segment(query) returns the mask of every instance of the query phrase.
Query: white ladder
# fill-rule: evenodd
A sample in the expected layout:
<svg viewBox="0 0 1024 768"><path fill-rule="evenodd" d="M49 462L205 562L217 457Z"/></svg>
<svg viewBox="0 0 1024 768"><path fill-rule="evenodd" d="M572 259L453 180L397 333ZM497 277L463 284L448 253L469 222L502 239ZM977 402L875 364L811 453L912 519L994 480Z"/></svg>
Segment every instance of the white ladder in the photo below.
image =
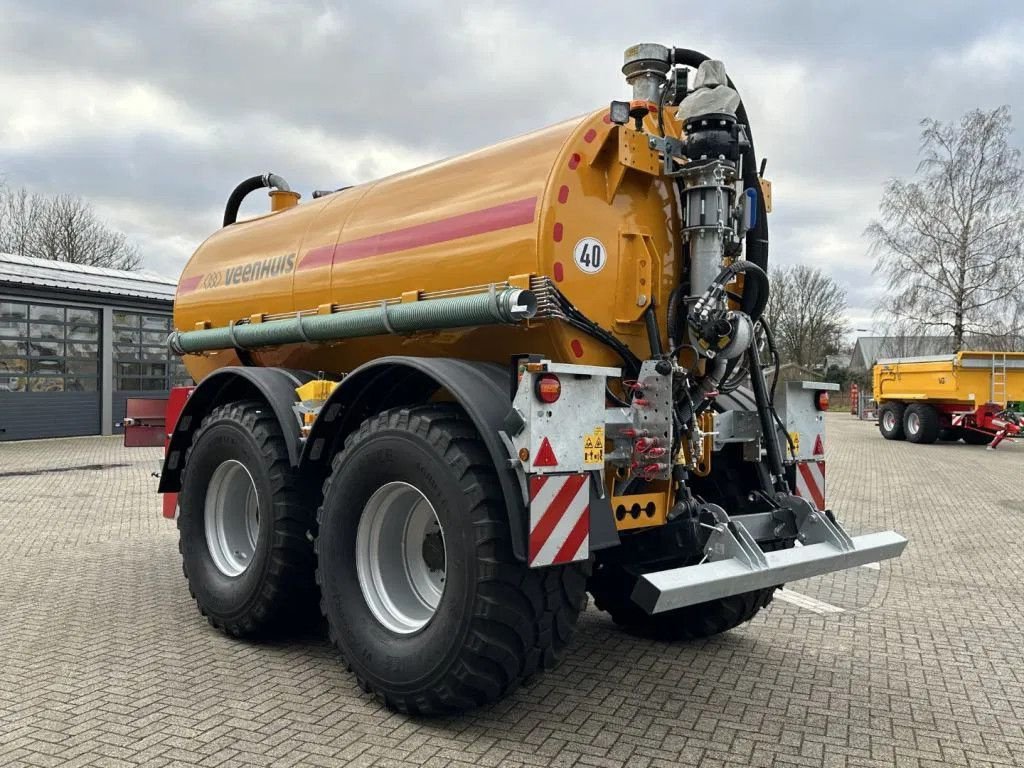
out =
<svg viewBox="0 0 1024 768"><path fill-rule="evenodd" d="M991 367L990 402L1001 405L1005 407L1007 404L1007 356L1005 352L1002 353L992 353Z"/></svg>

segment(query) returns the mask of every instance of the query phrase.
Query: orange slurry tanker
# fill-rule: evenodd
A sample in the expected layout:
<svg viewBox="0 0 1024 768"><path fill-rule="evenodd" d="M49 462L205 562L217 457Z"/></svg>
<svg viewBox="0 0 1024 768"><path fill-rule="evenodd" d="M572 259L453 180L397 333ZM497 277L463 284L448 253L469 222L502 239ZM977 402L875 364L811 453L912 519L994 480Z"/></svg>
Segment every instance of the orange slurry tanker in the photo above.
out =
<svg viewBox="0 0 1024 768"><path fill-rule="evenodd" d="M524 137L367 184L318 193L307 204L275 173L250 178L231 193L222 227L199 248L181 275L169 345L185 362L197 386L172 392L159 438L167 443L160 485L168 515L177 514L184 568L192 595L212 624L235 636L255 636L278 630L318 609L360 685L397 710L426 714L459 711L497 699L562 658L589 591L597 607L631 630L674 639L705 637L749 621L785 582L898 556L907 542L893 531L850 537L824 505L824 415L829 385L787 383L776 395L763 370L779 362L766 320L769 187L758 164L746 111L722 64L690 50L645 43L627 49L623 69L632 97ZM269 187L272 212L250 221L235 220L244 196ZM155 422L137 417L127 431L134 442Z"/></svg>

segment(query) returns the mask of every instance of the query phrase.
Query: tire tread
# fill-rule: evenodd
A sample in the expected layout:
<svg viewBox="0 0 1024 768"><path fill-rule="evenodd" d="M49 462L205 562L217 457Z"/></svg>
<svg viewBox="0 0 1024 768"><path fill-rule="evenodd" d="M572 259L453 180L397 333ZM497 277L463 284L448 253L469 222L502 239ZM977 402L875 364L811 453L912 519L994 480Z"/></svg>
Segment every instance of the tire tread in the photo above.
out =
<svg viewBox="0 0 1024 768"><path fill-rule="evenodd" d="M478 590L469 632L457 659L437 684L423 693L404 695L377 689L346 661L347 668L356 674L360 687L394 710L412 714L433 715L457 712L500 699L538 672L552 669L561 659L571 641L576 620L586 604L586 564L531 570L512 556L511 533L495 469L477 431L459 407L451 404L436 404L409 408L390 409L368 419L346 440L344 449L333 458L331 473L324 485L322 498L330 498L332 482L345 457L375 433L399 429L417 434L435 449L457 477L469 505L468 513L477 534ZM345 656L335 630L329 629L331 642ZM321 596L321 612L328 617L326 602ZM317 522L322 523L324 508L319 508Z"/></svg>
<svg viewBox="0 0 1024 768"><path fill-rule="evenodd" d="M735 628L749 621L772 602L777 586L760 589L654 615L647 614L631 600L631 592L637 578L618 566L599 566L588 585L596 608L608 613L613 622L635 635L669 641L688 641L707 638ZM762 549L769 552L777 548L775 542L762 543Z"/></svg>
<svg viewBox="0 0 1024 768"><path fill-rule="evenodd" d="M888 440L904 440L906 436L904 429L904 420L905 404L900 402L885 402L879 409L877 418L879 430L882 436ZM891 411L894 415L895 421L893 429L887 432L883 425L883 419L885 414Z"/></svg>
<svg viewBox="0 0 1024 768"><path fill-rule="evenodd" d="M925 403L915 403L908 406L904 413L904 431L909 442L917 444L931 444L936 442L939 436L941 425L939 414L935 407ZM906 427L906 421L911 414L918 414L920 428L916 434L912 434Z"/></svg>
<svg viewBox="0 0 1024 768"><path fill-rule="evenodd" d="M314 562L309 533L313 520L310 511L314 506L302 491L298 473L291 467L286 443L279 424L269 407L257 400L229 402L213 409L202 421L185 456L186 472L193 449L204 433L217 424L227 421L240 425L252 434L266 463L273 494L274 524L266 578L250 609L238 620L224 621L209 612L197 595L184 559L182 568L191 596L210 625L232 636L249 638L266 636L305 620L315 605L317 591L313 578ZM181 534L183 520L180 514L176 524ZM184 554L183 542L179 535L179 552Z"/></svg>

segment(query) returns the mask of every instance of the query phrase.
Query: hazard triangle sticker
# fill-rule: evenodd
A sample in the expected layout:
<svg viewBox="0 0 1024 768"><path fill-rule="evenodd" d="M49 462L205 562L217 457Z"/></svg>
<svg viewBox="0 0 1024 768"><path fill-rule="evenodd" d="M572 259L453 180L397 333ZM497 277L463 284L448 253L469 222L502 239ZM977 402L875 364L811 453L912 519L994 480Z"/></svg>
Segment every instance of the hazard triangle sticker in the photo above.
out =
<svg viewBox="0 0 1024 768"><path fill-rule="evenodd" d="M820 433L816 438L812 454L815 456L824 455L824 450L822 438Z"/></svg>
<svg viewBox="0 0 1024 768"><path fill-rule="evenodd" d="M548 438L544 437L534 459L533 465L540 467L548 467L557 466L558 462Z"/></svg>

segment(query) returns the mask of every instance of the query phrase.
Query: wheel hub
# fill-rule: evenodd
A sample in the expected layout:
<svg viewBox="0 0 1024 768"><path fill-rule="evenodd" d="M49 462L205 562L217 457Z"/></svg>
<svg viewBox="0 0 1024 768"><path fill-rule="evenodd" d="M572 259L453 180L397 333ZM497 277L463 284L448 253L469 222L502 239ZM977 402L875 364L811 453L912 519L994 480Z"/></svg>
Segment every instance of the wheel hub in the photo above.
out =
<svg viewBox="0 0 1024 768"><path fill-rule="evenodd" d="M908 415L907 422L907 427L908 431L914 434L918 432L920 425L920 421L919 417L916 413L912 413Z"/></svg>
<svg viewBox="0 0 1024 768"><path fill-rule="evenodd" d="M446 553L443 530L433 507L423 493L410 484L396 481L385 484L372 495L363 509L356 535L356 571L362 594L371 613L384 627L398 634L410 634L425 627L435 614L444 590L446 570Z"/></svg>
<svg viewBox="0 0 1024 768"><path fill-rule="evenodd" d="M444 541L439 531L433 533L429 533L425 536L423 541L422 556L427 566L430 571L439 571L444 569L445 561Z"/></svg>
<svg viewBox="0 0 1024 768"><path fill-rule="evenodd" d="M229 460L220 464L212 474L206 493L204 513L205 538L211 558L216 568L223 574L230 577L237 577L245 572L253 560L259 535L259 498L253 478L245 465L236 460Z"/></svg>

